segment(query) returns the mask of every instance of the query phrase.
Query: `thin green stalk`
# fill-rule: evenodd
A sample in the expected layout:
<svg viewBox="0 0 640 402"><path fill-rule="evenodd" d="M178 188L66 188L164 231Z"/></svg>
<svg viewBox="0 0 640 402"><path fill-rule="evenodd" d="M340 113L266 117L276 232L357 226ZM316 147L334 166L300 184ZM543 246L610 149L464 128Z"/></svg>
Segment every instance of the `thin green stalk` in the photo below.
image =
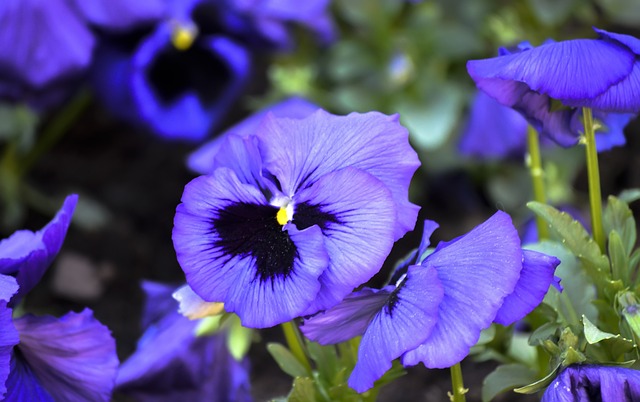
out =
<svg viewBox="0 0 640 402"><path fill-rule="evenodd" d="M452 402L466 402L466 398L465 395L468 391L468 389L464 388L463 382L463 378L460 363L458 363L450 367L453 392L449 394L449 397Z"/></svg>
<svg viewBox="0 0 640 402"><path fill-rule="evenodd" d="M308 372L310 376L312 372L311 366L307 358L300 334L295 324L291 321L281 324L285 337L288 346L292 353L305 368Z"/></svg>
<svg viewBox="0 0 640 402"><path fill-rule="evenodd" d="M68 102L62 110L60 110L43 131L35 146L24 158L21 162L19 168L19 174L23 175L46 153L57 143L90 103L91 96L88 90L80 90L71 101Z"/></svg>
<svg viewBox="0 0 640 402"><path fill-rule="evenodd" d="M591 109L585 107L583 110L584 140L586 148L586 156L589 190L590 210L593 236L601 251L605 253L605 238L602 221L602 205L599 169L597 152L594 126Z"/></svg>
<svg viewBox="0 0 640 402"><path fill-rule="evenodd" d="M527 133L527 142L529 154L528 166L529 168L532 181L534 200L540 203L546 203L546 199L544 181L544 174L542 166L538 132L531 126L528 126ZM548 226L542 217L538 216L536 218L536 222L539 240L547 239L549 236Z"/></svg>

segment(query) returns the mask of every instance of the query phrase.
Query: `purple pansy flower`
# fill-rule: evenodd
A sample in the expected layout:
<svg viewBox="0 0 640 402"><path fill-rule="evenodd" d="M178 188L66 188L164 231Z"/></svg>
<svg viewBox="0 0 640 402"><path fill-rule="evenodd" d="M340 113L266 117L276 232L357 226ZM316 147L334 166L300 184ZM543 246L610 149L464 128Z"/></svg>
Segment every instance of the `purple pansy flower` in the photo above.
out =
<svg viewBox="0 0 640 402"><path fill-rule="evenodd" d="M143 317L144 334L140 340L136 352L122 364L118 373L116 390L144 402L159 401L209 401L213 402L236 401L240 402L251 401L248 360L237 361L228 351L226 341L227 333L223 332L213 335L195 336L200 320L190 320L178 313L176 301L172 297L175 287L145 281L143 288L147 296Z"/></svg>
<svg viewBox="0 0 640 402"><path fill-rule="evenodd" d="M108 30L122 30L134 28L139 24L150 21L158 17L164 7L160 1L136 2L98 0L89 2L60 0L3 0L0 4L0 68L0 96L11 101L28 101L35 106L45 107L58 100L65 93L66 85L80 75L91 63L93 49L96 41L90 27L94 24Z"/></svg>
<svg viewBox="0 0 640 402"><path fill-rule="evenodd" d="M612 33L597 29L599 39L580 39L557 42L549 41L535 48L524 41L514 52L501 48L501 55L495 58L469 61L466 68L478 87L500 102L522 113L537 130L563 146L575 145L583 128L581 120L581 107L594 108L594 118L604 126L603 131L619 132L611 147L620 143L619 133L632 116L628 114L640 112L640 68L640 40L630 36ZM564 105L559 107L551 103L555 100ZM608 113L624 114L616 117L610 117Z"/></svg>
<svg viewBox="0 0 640 402"><path fill-rule="evenodd" d="M233 102L240 94L250 70L250 55L244 47L221 31L216 24L216 11L210 9L205 1L171 2L167 17L148 34L132 44L112 38L97 51L97 62L93 70L92 79L101 99L117 116L141 123L165 138L198 141L206 137L224 115Z"/></svg>
<svg viewBox="0 0 640 402"><path fill-rule="evenodd" d="M440 243L431 254L426 253L430 236L437 227L434 221L425 221L424 237L418 250L400 267L401 275L397 283L378 290L365 288L348 296L337 306L306 320L301 328L306 336L323 344L338 343L359 335L363 335L358 354L358 360L349 380L349 386L359 392L365 391L390 368L393 360L400 357L405 366L423 363L430 368L446 368L460 362L479 338L481 330L486 328L493 322L510 325L530 312L540 303L553 280L553 273L559 262L556 258L520 248L520 240L508 214L499 211L494 216L465 235L451 241Z"/></svg>
<svg viewBox="0 0 640 402"><path fill-rule="evenodd" d="M66 235L78 199L78 195L69 195L65 200L61 208L53 219L43 228L35 233L28 230L19 230L8 238L0 241L0 274L15 276L20 288L11 301L12 305L16 303L38 283L59 251Z"/></svg>
<svg viewBox="0 0 640 402"><path fill-rule="evenodd" d="M250 327L268 327L335 305L356 287L370 279L380 268L394 242L415 226L418 207L408 201L408 188L411 177L419 164L416 153L409 146L407 130L398 123L398 116L387 116L376 112L335 116L319 110L304 119L265 117L255 134L247 137L228 135L216 157L212 174L195 179L186 186L174 220L173 240L179 262L192 289L206 301L224 302L226 311L237 313L244 325Z"/></svg>
<svg viewBox="0 0 640 402"><path fill-rule="evenodd" d="M542 397L542 402L587 402L591 401L614 402L631 402L640 400L640 371L621 367L589 365L570 365L565 368L547 388Z"/></svg>
<svg viewBox="0 0 640 402"><path fill-rule="evenodd" d="M302 98L296 97L292 97L267 107L255 113L222 133L214 139L204 144L195 151L189 155L187 162L188 167L193 171L200 174L208 174L213 172L215 156L225 140L225 136L231 134L245 137L253 134L267 114L271 113L276 117L282 117L298 119L306 117L320 108L320 107Z"/></svg>

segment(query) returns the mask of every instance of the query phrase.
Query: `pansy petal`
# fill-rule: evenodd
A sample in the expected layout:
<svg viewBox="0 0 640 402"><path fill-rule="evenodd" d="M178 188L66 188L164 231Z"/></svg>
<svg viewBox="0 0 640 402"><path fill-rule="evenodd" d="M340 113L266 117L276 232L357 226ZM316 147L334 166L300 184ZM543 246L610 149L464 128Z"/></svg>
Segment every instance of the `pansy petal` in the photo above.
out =
<svg viewBox="0 0 640 402"><path fill-rule="evenodd" d="M74 7L92 24L109 30L118 31L131 30L142 25L152 23L157 21L165 14L165 2L161 0L146 0L143 2L134 2L123 0L101 0L91 1L73 0Z"/></svg>
<svg viewBox="0 0 640 402"><path fill-rule="evenodd" d="M318 296L305 314L312 314L335 305L355 288L368 280L379 271L390 251L394 241L393 226L396 215L394 202L388 189L377 178L362 170L349 167L322 176L311 186L301 191L294 199L293 223L300 230L317 224L322 230L325 245L330 261L329 266L320 278L322 288Z"/></svg>
<svg viewBox="0 0 640 402"><path fill-rule="evenodd" d="M599 400L605 402L616 402L620 401L631 402L640 399L640 371L621 367L586 365L570 365L561 372L547 388L542 397L542 402L566 402Z"/></svg>
<svg viewBox="0 0 640 402"><path fill-rule="evenodd" d="M284 117L298 119L306 117L320 108L318 106L302 98L296 97L292 97L267 107L253 114L239 123L231 127L214 139L206 143L188 156L187 165L194 172L202 174L210 174L214 169L214 159L224 141L226 136L232 134L244 137L249 136L254 134L265 116L270 112L277 117Z"/></svg>
<svg viewBox="0 0 640 402"><path fill-rule="evenodd" d="M257 134L261 141L260 146L265 168L279 180L284 194L291 197L300 190L311 185L328 173L346 167L359 168L376 177L390 190L397 207L397 222L394 226L394 239L400 238L408 231L414 228L419 207L408 201L408 187L412 176L419 165L417 155L408 143L408 131L398 123L398 115L388 116L375 112L363 114L353 113L347 116L335 116L320 110L303 119L277 119L270 115L265 118Z"/></svg>
<svg viewBox="0 0 640 402"><path fill-rule="evenodd" d="M179 303L178 312L184 316L192 320L220 314L224 312L224 307L223 303L215 302L209 302L205 301L193 291L189 285L184 285L173 292L172 297Z"/></svg>
<svg viewBox="0 0 640 402"><path fill-rule="evenodd" d="M28 230L18 230L9 237L0 241L0 274L15 274L19 269L22 264L35 250L39 250L46 254L46 249L40 235Z"/></svg>
<svg viewBox="0 0 640 402"><path fill-rule="evenodd" d="M610 32L600 29L593 27L594 31L598 34L600 38L618 42L626 46L636 55L640 55L640 39L637 38L630 35L616 33Z"/></svg>
<svg viewBox="0 0 640 402"><path fill-rule="evenodd" d="M12 317L12 309L7 307L8 302L11 298L18 290L18 286L14 278L6 275L0 275L0 400L7 390L5 383L10 372L10 366L11 352L13 348L19 341L18 334L13 324Z"/></svg>
<svg viewBox="0 0 640 402"><path fill-rule="evenodd" d="M80 313L70 313L58 319L50 316L38 317L28 315L15 320L15 325L20 335L19 352L23 357L37 381L55 400L73 401L78 400L109 401L114 383L118 364L115 348L115 342L108 329L97 321L90 310L86 309Z"/></svg>
<svg viewBox="0 0 640 402"><path fill-rule="evenodd" d="M140 284L145 296L145 301L142 312L141 323L141 327L146 330L150 325L164 316L172 312L176 312L178 308L177 302L172 297L172 295L175 290L175 286L153 281L145 280Z"/></svg>
<svg viewBox="0 0 640 402"><path fill-rule="evenodd" d="M610 87L605 91L596 97L587 99L582 99L571 102L565 102L568 106L585 107L589 107L593 109L609 112L622 113L636 113L640 112L640 61L636 61L631 72L621 81Z"/></svg>
<svg viewBox="0 0 640 402"><path fill-rule="evenodd" d="M273 221L277 224L276 218L277 208L269 206L265 198L258 188L240 182L234 172L226 168L219 168L212 175L198 177L185 186L181 204L177 206L172 237L178 260L192 289L206 301L224 301L230 287L235 281L241 270L248 269L251 264L250 254L252 238L264 217L262 215L265 210L273 216ZM245 251L246 256L230 256L225 250L238 247ZM236 220L246 221L246 224L236 224ZM226 244L236 240L238 244ZM225 235L231 239L220 238Z"/></svg>
<svg viewBox="0 0 640 402"><path fill-rule="evenodd" d="M413 365L423 362L427 368L446 368L461 361L479 338L481 330L487 328L495 317L505 297L513 292L522 268L522 254L519 237L508 214L498 211L491 218L468 233L428 256L422 263L423 266L433 267L437 270L439 279L444 289L444 298L440 304L438 321L429 338L417 348L403 355L403 365Z"/></svg>
<svg viewBox="0 0 640 402"><path fill-rule="evenodd" d="M529 250L523 250L523 265L520 277L513 292L504 299L503 303L496 316L494 322L504 325L510 325L523 318L532 311L542 301L554 279L555 268L560 264L560 260L555 257Z"/></svg>
<svg viewBox="0 0 640 402"><path fill-rule="evenodd" d="M18 77L18 82L23 82L34 88L41 88L55 80L59 80L80 72L89 65L95 41L93 35L76 12L63 0L3 0L0 4L0 24L2 31L0 38L0 75L6 79Z"/></svg>
<svg viewBox="0 0 640 402"><path fill-rule="evenodd" d="M391 368L393 360L422 343L430 334L438 319L438 307L443 298L444 290L438 278L438 274L435 268L414 265L409 267L405 281L391 294L386 304L375 316L368 327L360 343L357 362L348 382L349 386L358 392L363 392L373 387L374 382Z"/></svg>
<svg viewBox="0 0 640 402"><path fill-rule="evenodd" d="M27 401L50 402L55 402L52 396L44 387L22 355L18 352L11 355L11 363L10 372L6 382L7 393L3 400L10 401Z"/></svg>
<svg viewBox="0 0 640 402"><path fill-rule="evenodd" d="M226 136L221 143L219 149L211 162L212 166L211 172L220 167L225 167L234 171L241 183L256 185L262 188L266 186L265 182L261 180L262 173L261 159L257 143L257 139L253 136L241 136L232 134Z"/></svg>
<svg viewBox="0 0 640 402"><path fill-rule="evenodd" d="M597 152L605 151L617 146L625 146L626 140L624 133L624 129L626 126L635 116L634 114L604 113L599 111L594 111L593 117L599 121L602 127L595 132Z"/></svg>
<svg viewBox="0 0 640 402"><path fill-rule="evenodd" d="M11 303L15 303L37 285L59 252L66 236L78 198L77 194L67 196L61 208L50 222L42 229L36 233L36 237L41 239L45 250L39 249L34 250L23 262L16 274L16 278L20 288L15 298Z"/></svg>
<svg viewBox="0 0 640 402"><path fill-rule="evenodd" d="M248 53L244 48L228 38L217 36L209 36L198 39L187 51L179 51L171 46L171 27L167 24L162 24L144 40L133 56L131 81L133 96L142 118L155 132L168 139L202 140L217 123L240 92L249 71L250 58Z"/></svg>
<svg viewBox="0 0 640 402"><path fill-rule="evenodd" d="M295 246L296 254L289 272L285 273L269 273L270 277L264 277L260 266L252 261L249 269L245 269L237 275L237 282L233 284L225 301L225 309L230 312L234 312L240 317L243 327L260 328L270 327L288 321L303 314L316 296L320 288L319 276L326 269L328 262L328 257L323 247L323 237L320 227L315 226L299 231L293 226L289 226L286 230ZM277 257L281 257L277 250L271 250Z"/></svg>
<svg viewBox="0 0 640 402"><path fill-rule="evenodd" d="M382 307L386 303L394 288L392 285L381 289L364 288L346 296L341 303L304 321L300 328L306 337L323 345L340 343L361 335L364 333L372 318Z"/></svg>
<svg viewBox="0 0 640 402"><path fill-rule="evenodd" d="M427 250L430 244L430 239L432 235L439 226L435 221L429 220L425 220L423 224L423 232L420 244L417 251L417 256L418 260L415 262L420 263L422 258L424 254Z"/></svg>
<svg viewBox="0 0 640 402"><path fill-rule="evenodd" d="M526 135L528 123L518 112L501 104L482 91L478 91L473 100L468 121L461 137L459 148L462 154L480 158L501 158L513 156L521 157L524 153L526 148Z"/></svg>
<svg viewBox="0 0 640 402"><path fill-rule="evenodd" d="M594 98L629 75L633 67L635 56L624 46L606 41L591 39L578 39L546 44L525 51L483 60L472 60L467 63L468 72L476 82L487 80L498 80L515 81L525 83L532 90L559 100L572 100Z"/></svg>

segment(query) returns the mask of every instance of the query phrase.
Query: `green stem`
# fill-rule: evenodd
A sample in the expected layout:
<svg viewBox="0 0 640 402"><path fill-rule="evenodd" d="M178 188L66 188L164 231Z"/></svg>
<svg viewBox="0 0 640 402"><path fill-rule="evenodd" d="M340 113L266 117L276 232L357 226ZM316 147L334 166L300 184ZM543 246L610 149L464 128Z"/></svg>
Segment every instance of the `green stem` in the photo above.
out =
<svg viewBox="0 0 640 402"><path fill-rule="evenodd" d="M468 392L468 389L464 388L463 382L463 378L460 363L458 363L450 367L453 393L449 395L451 402L465 402L466 400L465 394Z"/></svg>
<svg viewBox="0 0 640 402"><path fill-rule="evenodd" d="M529 154L528 164L532 181L534 200L540 203L546 203L546 199L544 181L544 174L542 166L538 132L531 126L528 126L527 133L527 142ZM549 236L548 226L542 217L538 216L536 218L536 223L538 231L538 236L539 240L547 239Z"/></svg>
<svg viewBox="0 0 640 402"><path fill-rule="evenodd" d="M285 337L287 343L292 353L305 368L308 372L310 376L312 372L311 366L307 358L299 331L293 322L289 321L281 324Z"/></svg>
<svg viewBox="0 0 640 402"><path fill-rule="evenodd" d="M60 110L43 131L36 144L20 163L19 170L19 174L23 175L46 153L57 143L68 130L72 123L76 121L77 119L89 104L91 99L90 91L84 90L80 90L65 106L62 110Z"/></svg>
<svg viewBox="0 0 640 402"><path fill-rule="evenodd" d="M605 238L602 221L602 206L599 169L594 127L591 109L584 107L583 112L584 137L586 148L586 155L589 190L590 210L593 236L601 251L605 253Z"/></svg>

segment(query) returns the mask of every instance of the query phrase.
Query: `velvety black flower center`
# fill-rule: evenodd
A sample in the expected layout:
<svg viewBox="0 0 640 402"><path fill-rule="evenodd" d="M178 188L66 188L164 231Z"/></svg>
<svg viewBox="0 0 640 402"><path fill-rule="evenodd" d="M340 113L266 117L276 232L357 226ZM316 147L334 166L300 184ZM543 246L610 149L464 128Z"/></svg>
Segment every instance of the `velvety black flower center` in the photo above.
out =
<svg viewBox="0 0 640 402"><path fill-rule="evenodd" d="M246 203L233 203L221 209L217 217L212 220L212 225L219 238L213 246L220 248L228 257L252 257L255 261L257 271L256 278L263 282L287 277L292 273L295 259L299 256L296 248L287 231L282 229L276 218L278 208L267 205L258 205Z"/></svg>
<svg viewBox="0 0 640 402"><path fill-rule="evenodd" d="M191 13L191 19L198 28L198 30L201 35L208 35L224 33L225 31L223 16L221 9L225 5L216 4L214 2L200 1L193 9Z"/></svg>
<svg viewBox="0 0 640 402"><path fill-rule="evenodd" d="M147 71L147 76L153 90L162 103L169 105L173 103L186 93L195 93L201 103L207 105L214 103L222 93L224 88L232 78L233 73L222 57L206 48L196 39L195 43L186 50L179 50L169 44L158 53Z"/></svg>
<svg viewBox="0 0 640 402"><path fill-rule="evenodd" d="M295 210L293 222L298 230L303 230L317 224L325 232L328 228L330 223L338 224L342 223L337 215L323 210L323 205L314 205L306 203L295 204Z"/></svg>

